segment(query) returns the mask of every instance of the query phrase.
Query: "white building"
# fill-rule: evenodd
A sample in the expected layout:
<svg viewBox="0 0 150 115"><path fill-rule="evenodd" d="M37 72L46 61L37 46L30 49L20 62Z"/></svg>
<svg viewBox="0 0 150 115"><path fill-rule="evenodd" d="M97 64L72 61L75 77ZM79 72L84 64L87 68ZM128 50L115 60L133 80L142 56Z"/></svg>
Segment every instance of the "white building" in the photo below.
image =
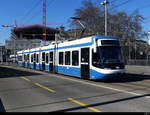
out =
<svg viewBox="0 0 150 115"><path fill-rule="evenodd" d="M41 44L39 40L34 40L20 39L9 39L11 40L7 40L6 39L5 44L6 49L10 49L11 50L11 54L15 54L15 52L22 50L28 49L31 48L39 47Z"/></svg>

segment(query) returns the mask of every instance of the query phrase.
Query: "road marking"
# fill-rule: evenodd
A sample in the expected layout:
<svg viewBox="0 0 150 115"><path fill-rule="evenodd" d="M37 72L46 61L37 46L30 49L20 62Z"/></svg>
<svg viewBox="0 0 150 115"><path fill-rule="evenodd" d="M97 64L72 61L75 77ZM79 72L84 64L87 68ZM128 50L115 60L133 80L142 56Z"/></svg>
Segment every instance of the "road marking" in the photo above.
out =
<svg viewBox="0 0 150 115"><path fill-rule="evenodd" d="M27 78L23 77L20 77L23 79L29 82L31 81Z"/></svg>
<svg viewBox="0 0 150 115"><path fill-rule="evenodd" d="M83 103L73 99L74 98L69 98L67 99L82 106L86 107L90 110L94 111L95 112L103 112L92 107L88 107L87 105Z"/></svg>
<svg viewBox="0 0 150 115"><path fill-rule="evenodd" d="M108 89L113 90L120 92L126 93L139 96L141 95L145 95L143 94L137 93L124 90L114 88L102 85L98 84L91 83L86 81L86 82L82 80L78 79L78 80L71 78L61 76L63 77L61 77L54 75L53 76L60 78L69 80L74 81L81 83L87 84L99 87ZM150 96L145 96L145 98L150 98Z"/></svg>
<svg viewBox="0 0 150 115"><path fill-rule="evenodd" d="M40 87L53 93L55 93L55 91L42 85L38 83L36 83L34 84Z"/></svg>

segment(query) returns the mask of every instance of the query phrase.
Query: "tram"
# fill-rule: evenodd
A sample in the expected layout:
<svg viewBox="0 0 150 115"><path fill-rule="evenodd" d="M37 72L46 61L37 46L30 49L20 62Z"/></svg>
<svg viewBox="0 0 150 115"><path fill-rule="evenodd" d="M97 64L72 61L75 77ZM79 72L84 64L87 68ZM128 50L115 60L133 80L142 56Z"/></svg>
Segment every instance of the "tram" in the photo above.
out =
<svg viewBox="0 0 150 115"><path fill-rule="evenodd" d="M24 50L17 52L18 61L18 65L23 67L40 70L43 71L53 72L61 74L73 76L85 79L108 79L112 77L110 76L116 77L122 74L124 74L125 70L125 67L123 59L122 49L120 45L120 39L114 36L104 36L94 35L96 36L92 36L79 39L70 41L66 41L62 42L62 41L52 43L47 46L44 46L36 48Z"/></svg>

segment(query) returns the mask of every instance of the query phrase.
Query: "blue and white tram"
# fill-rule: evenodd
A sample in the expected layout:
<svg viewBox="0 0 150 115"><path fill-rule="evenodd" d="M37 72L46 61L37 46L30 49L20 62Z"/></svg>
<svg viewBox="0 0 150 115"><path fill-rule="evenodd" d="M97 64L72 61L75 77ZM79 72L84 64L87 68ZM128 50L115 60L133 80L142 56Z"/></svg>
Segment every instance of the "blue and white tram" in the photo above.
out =
<svg viewBox="0 0 150 115"><path fill-rule="evenodd" d="M50 44L50 45L37 48L28 50L29 51L21 51L17 53L19 55L17 56L24 55L24 54L29 55L30 68L32 68L47 71L54 72L62 74L74 76L86 79L109 79L111 75L112 76L116 76L124 73L125 71L125 67L123 59L122 50L120 44L120 42L118 38L114 36L90 36L92 37L88 37L71 41L62 42ZM21 62L18 62L18 65L21 66ZM22 56L22 61L24 60L24 56Z"/></svg>

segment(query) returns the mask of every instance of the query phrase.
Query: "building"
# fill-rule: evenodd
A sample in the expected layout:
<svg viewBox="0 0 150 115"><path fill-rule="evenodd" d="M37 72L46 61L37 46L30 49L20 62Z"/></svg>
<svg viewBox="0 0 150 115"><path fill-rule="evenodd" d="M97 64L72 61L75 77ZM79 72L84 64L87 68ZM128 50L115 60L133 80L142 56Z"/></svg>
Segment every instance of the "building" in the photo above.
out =
<svg viewBox="0 0 150 115"><path fill-rule="evenodd" d="M6 51L5 46L0 46L0 63L7 61L6 60Z"/></svg>
<svg viewBox="0 0 150 115"><path fill-rule="evenodd" d="M5 41L5 46L7 50L10 50L10 55L16 55L16 52L22 50L29 49L41 46L42 44L41 42L43 38L43 26L41 25L32 25L30 26L22 27L18 27L11 30L11 34L10 39ZM59 30L47 27L46 26L47 35L46 33L47 39L48 40L55 40L55 33L59 32Z"/></svg>
<svg viewBox="0 0 150 115"><path fill-rule="evenodd" d="M5 41L5 45L6 49L11 51L11 54L16 54L17 51L23 50L31 48L39 47L41 45L41 41L39 40L30 40L23 38L25 39L13 39L7 40Z"/></svg>

